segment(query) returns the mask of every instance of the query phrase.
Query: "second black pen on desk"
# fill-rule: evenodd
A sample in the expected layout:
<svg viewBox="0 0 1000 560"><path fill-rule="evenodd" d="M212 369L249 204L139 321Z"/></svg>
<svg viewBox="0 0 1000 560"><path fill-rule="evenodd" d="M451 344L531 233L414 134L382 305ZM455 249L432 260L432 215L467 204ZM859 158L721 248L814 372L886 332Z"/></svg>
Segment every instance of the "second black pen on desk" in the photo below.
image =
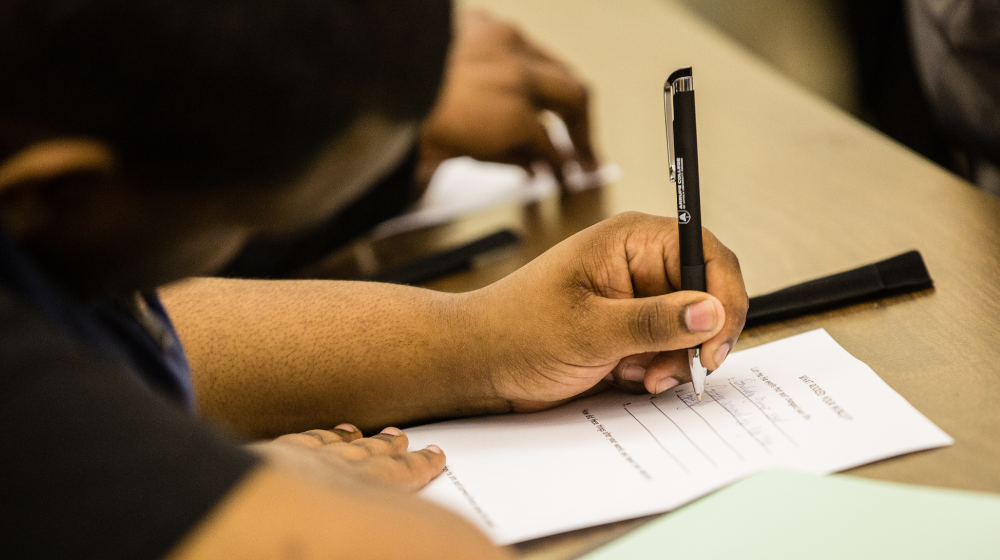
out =
<svg viewBox="0 0 1000 560"><path fill-rule="evenodd" d="M676 184L682 290L706 291L706 284L701 221L694 90L692 67L685 67L677 70L670 75L664 85L664 105L670 173L670 180ZM701 361L701 346L689 350L689 362L693 387L699 403L702 399L707 371Z"/></svg>

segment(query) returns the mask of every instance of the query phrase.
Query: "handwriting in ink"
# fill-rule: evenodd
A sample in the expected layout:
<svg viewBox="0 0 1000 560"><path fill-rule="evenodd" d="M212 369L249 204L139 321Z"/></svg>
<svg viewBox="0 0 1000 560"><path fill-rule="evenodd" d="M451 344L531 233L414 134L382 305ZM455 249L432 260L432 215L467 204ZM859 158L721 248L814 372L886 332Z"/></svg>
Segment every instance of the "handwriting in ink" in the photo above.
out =
<svg viewBox="0 0 1000 560"><path fill-rule="evenodd" d="M761 426L752 422L750 419L758 415L752 411L748 411L742 410L734 400L728 398L718 388L710 387L705 390L717 403L730 413L730 414L747 432L763 446L766 448L773 446L774 442L770 434L763 430Z"/></svg>

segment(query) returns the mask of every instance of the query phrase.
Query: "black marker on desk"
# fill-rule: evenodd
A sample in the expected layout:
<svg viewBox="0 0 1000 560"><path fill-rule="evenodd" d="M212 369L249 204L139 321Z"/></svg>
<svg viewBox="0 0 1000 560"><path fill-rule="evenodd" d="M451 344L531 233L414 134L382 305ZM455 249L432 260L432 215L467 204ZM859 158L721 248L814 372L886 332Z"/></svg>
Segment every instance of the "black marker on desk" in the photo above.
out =
<svg viewBox="0 0 1000 560"><path fill-rule="evenodd" d="M694 90L691 66L674 71L664 84L664 104L670 172L670 180L676 184L678 212L678 221L682 290L706 291L705 267L702 240ZM700 346L689 350L689 360L693 386L697 397L701 401L707 372L701 361Z"/></svg>

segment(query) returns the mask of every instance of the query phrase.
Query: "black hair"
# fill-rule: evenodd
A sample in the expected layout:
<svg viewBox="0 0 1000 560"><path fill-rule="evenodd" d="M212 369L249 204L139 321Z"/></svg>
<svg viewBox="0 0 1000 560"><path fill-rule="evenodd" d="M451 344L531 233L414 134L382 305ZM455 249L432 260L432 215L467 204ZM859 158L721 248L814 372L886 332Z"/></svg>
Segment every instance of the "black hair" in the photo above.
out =
<svg viewBox="0 0 1000 560"><path fill-rule="evenodd" d="M448 0L3 0L0 4L0 158L44 137L74 135L100 138L118 149L124 172L146 183L208 185L242 184L268 186L291 178L358 116L373 111L399 121L423 119L433 103L441 81L451 25L451 9Z"/></svg>

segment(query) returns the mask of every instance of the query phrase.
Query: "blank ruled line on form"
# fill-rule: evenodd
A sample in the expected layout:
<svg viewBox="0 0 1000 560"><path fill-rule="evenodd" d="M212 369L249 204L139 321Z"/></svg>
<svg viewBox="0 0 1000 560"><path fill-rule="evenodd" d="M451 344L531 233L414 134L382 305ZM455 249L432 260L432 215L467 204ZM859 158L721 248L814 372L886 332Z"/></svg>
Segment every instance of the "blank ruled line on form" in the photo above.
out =
<svg viewBox="0 0 1000 560"><path fill-rule="evenodd" d="M690 474L690 470L659 440L653 432L630 411L628 410L628 406L632 403L626 403L622 406L628 414L640 424L643 428L653 439L659 446L685 473Z"/></svg>

